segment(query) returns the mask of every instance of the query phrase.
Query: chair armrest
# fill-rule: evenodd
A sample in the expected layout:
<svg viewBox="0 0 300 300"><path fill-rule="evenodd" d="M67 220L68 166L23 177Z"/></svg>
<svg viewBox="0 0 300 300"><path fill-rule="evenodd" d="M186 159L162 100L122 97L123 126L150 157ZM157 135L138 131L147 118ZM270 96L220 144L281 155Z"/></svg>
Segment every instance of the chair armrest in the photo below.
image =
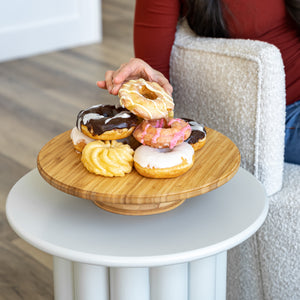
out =
<svg viewBox="0 0 300 300"><path fill-rule="evenodd" d="M259 41L235 39L204 38L196 36L190 29L185 21L179 24L170 59L170 80L174 89L173 95L175 102L175 114L180 117L187 117L195 119L209 127L219 131L229 137L238 147L241 153L241 165L252 173L264 184L267 194L270 195L280 190L282 184L284 144L285 110L285 76L283 64L280 52L274 45Z"/></svg>

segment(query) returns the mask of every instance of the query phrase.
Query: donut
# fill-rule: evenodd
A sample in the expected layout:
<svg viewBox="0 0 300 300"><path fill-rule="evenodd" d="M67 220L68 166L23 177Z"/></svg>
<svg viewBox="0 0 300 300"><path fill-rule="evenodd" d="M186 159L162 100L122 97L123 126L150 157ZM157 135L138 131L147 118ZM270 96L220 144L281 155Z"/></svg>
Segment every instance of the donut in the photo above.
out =
<svg viewBox="0 0 300 300"><path fill-rule="evenodd" d="M130 148L130 146L118 142L114 140L110 141L102 141L98 140L87 144L83 149L82 153L81 160L84 166L89 172L107 177L113 177L118 176L122 177L126 174L132 172L134 150Z"/></svg>
<svg viewBox="0 0 300 300"><path fill-rule="evenodd" d="M119 142L125 144L127 144L134 150L140 146L142 144L138 142L133 136L134 135L131 135L127 137L126 138L117 140Z"/></svg>
<svg viewBox="0 0 300 300"><path fill-rule="evenodd" d="M107 105L99 104L91 107L85 110L80 111L77 116L76 127L87 136L93 139L100 140L113 140L122 139L130 135L138 124L138 118L132 113L126 109L112 105Z"/></svg>
<svg viewBox="0 0 300 300"><path fill-rule="evenodd" d="M146 120L155 119L165 118L173 116L174 104L172 97L156 82L150 82L143 79L139 79L137 80L131 80L123 84L119 91L120 102L121 106L126 108L141 118Z"/></svg>
<svg viewBox="0 0 300 300"><path fill-rule="evenodd" d="M136 170L140 175L151 178L172 178L177 177L185 173L192 167L194 160L194 149L189 143L184 142L179 145L175 147L171 150L166 148L162 149L154 148L147 146L142 145L135 150L134 157L134 166Z"/></svg>
<svg viewBox="0 0 300 300"><path fill-rule="evenodd" d="M198 150L203 147L206 141L206 130L204 126L205 125L200 124L192 119L182 118L185 121L190 125L192 130L191 134L189 138L184 141L187 142L192 145L195 151Z"/></svg>
<svg viewBox="0 0 300 300"><path fill-rule="evenodd" d="M168 148L172 149L177 145L181 143L189 137L191 133L191 128L188 123L181 119L173 118L168 119L148 120L142 121L136 128L133 133L133 135L141 144L153 147L154 148Z"/></svg>
<svg viewBox="0 0 300 300"><path fill-rule="evenodd" d="M87 144L95 140L89 137L84 134L76 127L74 127L71 132L70 137L73 143L73 145L76 151L81 152L85 146Z"/></svg>
<svg viewBox="0 0 300 300"><path fill-rule="evenodd" d="M93 139L92 139L84 134L80 131L79 131L77 127L74 127L71 131L70 137L73 143L73 145L76 151L81 153L86 144L97 140ZM116 140L116 141L124 144L128 144L134 151L138 146L142 145L131 135L125 138Z"/></svg>

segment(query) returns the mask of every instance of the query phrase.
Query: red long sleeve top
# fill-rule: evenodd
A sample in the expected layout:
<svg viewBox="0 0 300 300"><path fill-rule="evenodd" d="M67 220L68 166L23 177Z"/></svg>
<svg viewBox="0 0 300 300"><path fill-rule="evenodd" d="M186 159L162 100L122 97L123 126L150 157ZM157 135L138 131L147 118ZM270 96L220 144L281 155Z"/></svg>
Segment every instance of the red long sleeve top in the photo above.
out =
<svg viewBox="0 0 300 300"><path fill-rule="evenodd" d="M300 32L296 25L287 12L285 7L284 0L223 0L228 9L224 12L224 16L231 38L237 38L259 40L273 44L279 48L281 52L285 68L286 76L287 100L288 105L300 99ZM182 12L184 5L184 0L137 0L136 5L134 25L134 38L135 56L144 60L169 78L169 61L171 49L174 41L177 22ZM226 13L229 9L230 13Z"/></svg>

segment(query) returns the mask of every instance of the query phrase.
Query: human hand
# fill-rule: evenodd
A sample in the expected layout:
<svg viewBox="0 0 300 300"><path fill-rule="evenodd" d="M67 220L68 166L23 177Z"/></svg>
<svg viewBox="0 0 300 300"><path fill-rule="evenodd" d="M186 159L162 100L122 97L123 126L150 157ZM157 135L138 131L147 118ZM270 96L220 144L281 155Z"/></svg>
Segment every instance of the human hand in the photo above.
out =
<svg viewBox="0 0 300 300"><path fill-rule="evenodd" d="M160 72L154 69L148 64L144 61L140 59L136 58L132 58L128 63L122 64L118 70L114 71L110 70L106 72L105 76L105 80L97 82L97 86L103 89L107 89L109 93L114 94L112 95L117 95L123 83L129 80L142 78L148 81L156 82L164 88L168 94L172 94L173 89L171 85L165 76Z"/></svg>

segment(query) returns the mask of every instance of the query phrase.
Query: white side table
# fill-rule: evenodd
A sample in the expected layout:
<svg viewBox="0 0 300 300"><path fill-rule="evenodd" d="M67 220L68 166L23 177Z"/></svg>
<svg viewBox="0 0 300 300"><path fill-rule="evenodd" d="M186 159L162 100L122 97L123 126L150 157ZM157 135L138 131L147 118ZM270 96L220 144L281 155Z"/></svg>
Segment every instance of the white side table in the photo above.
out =
<svg viewBox="0 0 300 300"><path fill-rule="evenodd" d="M19 236L34 246L54 256L54 292L56 300L109 300L199 300L226 299L226 256L227 250L239 244L254 234L264 221L268 210L268 203L263 187L251 174L241 168L233 179L221 187L208 193L188 200L176 209L161 214L145 216L129 216L113 214L99 208L90 201L72 196L55 189L42 179L37 170L31 171L17 182L10 192L7 201L6 212L9 223Z"/></svg>

